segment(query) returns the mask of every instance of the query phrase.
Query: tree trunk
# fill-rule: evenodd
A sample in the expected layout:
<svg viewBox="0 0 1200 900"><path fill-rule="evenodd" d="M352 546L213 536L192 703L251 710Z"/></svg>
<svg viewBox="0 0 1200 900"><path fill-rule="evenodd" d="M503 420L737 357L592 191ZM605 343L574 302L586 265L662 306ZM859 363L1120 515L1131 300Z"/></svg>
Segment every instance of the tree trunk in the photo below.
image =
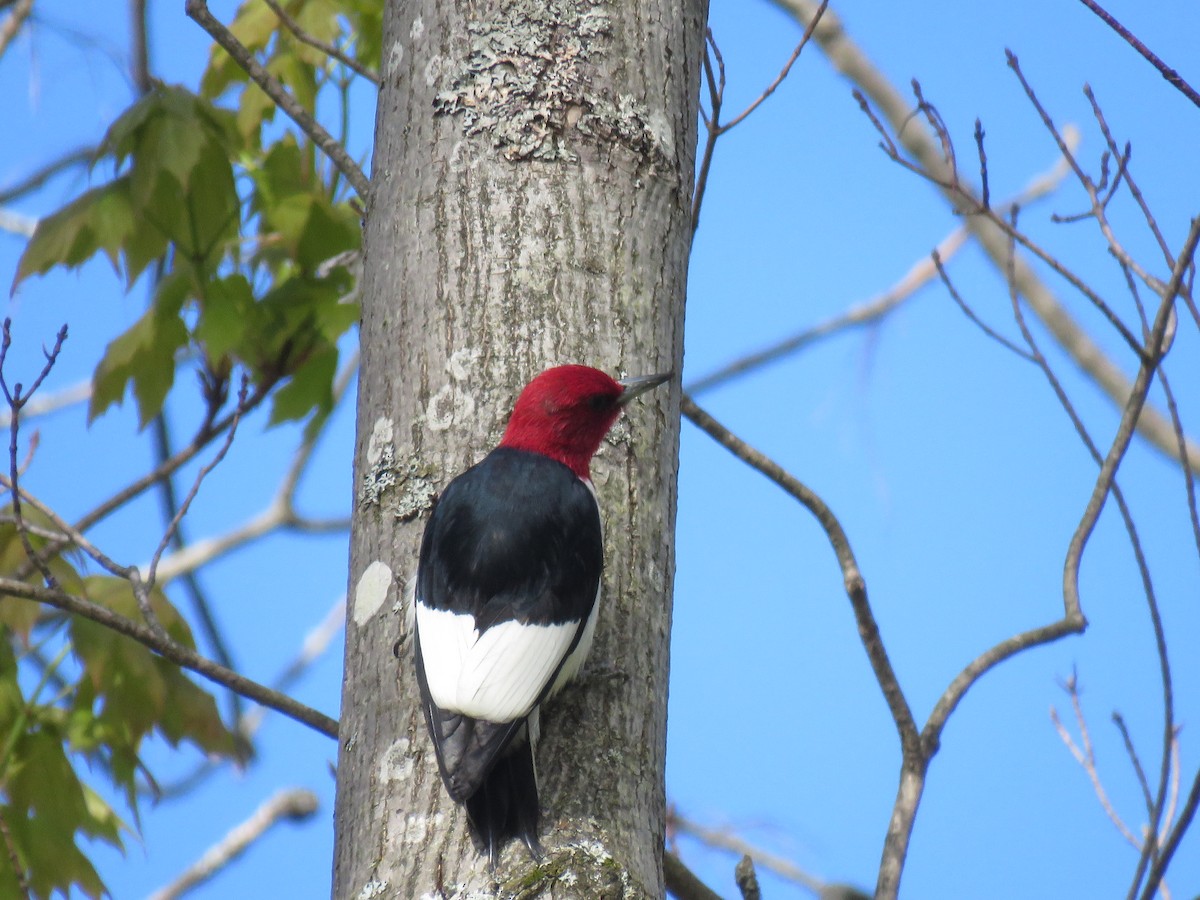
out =
<svg viewBox="0 0 1200 900"><path fill-rule="evenodd" d="M606 528L606 567L596 642L581 680L544 710L539 762L546 857L535 866L520 845L510 845L494 878L469 843L463 813L445 794L420 712L407 616L421 533L435 492L496 444L521 385L546 366L579 361L618 375L680 370L699 70L706 13L705 0L478 0L389 0L385 21L372 196L366 229L355 499L336 813L335 897L457 897L497 882L530 897L662 896L663 783L678 435L678 383L636 403L603 446L592 470Z"/></svg>

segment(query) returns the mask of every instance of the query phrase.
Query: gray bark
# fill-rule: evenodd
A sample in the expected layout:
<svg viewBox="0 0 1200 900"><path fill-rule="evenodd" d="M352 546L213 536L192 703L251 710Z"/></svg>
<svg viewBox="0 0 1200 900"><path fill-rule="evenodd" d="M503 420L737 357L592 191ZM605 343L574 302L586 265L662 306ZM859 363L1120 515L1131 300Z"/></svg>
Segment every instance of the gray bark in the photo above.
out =
<svg viewBox="0 0 1200 900"><path fill-rule="evenodd" d="M335 897L488 896L495 880L505 893L533 897L662 896L663 780L679 416L678 382L637 402L602 447L592 470L606 529L606 567L597 640L581 680L545 709L539 759L546 858L536 867L518 844L510 847L494 880L466 837L464 815L445 795L418 705L406 604L429 505L438 490L496 443L520 386L547 366L577 361L620 375L680 369L699 70L706 13L705 0L484 0L474 3L389 0L385 24L371 204L366 229L355 499L335 830Z"/></svg>

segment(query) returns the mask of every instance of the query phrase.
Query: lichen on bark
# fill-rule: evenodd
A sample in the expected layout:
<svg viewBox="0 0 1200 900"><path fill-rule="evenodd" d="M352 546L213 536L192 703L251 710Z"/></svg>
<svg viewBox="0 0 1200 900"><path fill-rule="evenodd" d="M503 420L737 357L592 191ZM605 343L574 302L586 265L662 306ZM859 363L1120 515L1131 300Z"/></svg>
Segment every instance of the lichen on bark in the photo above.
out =
<svg viewBox="0 0 1200 900"><path fill-rule="evenodd" d="M612 24L607 10L585 0L509 0L492 19L468 23L469 48L464 60L441 64L445 88L434 98L435 113L460 117L465 135L487 135L508 160L578 161L578 155L569 145L572 134L598 141L619 141L654 164L667 163L674 142L662 116L655 117L642 101L624 94L609 98L592 90L591 70L608 50Z"/></svg>

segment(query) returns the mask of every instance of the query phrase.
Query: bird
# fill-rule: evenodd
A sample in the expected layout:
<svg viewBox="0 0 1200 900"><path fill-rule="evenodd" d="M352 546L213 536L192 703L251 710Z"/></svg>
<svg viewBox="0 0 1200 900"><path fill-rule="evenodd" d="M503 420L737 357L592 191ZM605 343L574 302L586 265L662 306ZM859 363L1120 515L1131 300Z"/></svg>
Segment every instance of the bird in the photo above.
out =
<svg viewBox="0 0 1200 900"><path fill-rule="evenodd" d="M672 372L617 380L602 371L584 365L561 365L539 373L520 392L500 443L483 459L451 480L435 503L421 540L415 588L415 668L425 720L435 749L440 776L451 799L465 807L471 841L495 871L501 850L512 838L522 840L535 860L541 857L538 786L534 758L539 735L541 706L577 675L591 647L597 621L603 558L602 523L589 466L603 439L630 401L671 379Z"/></svg>

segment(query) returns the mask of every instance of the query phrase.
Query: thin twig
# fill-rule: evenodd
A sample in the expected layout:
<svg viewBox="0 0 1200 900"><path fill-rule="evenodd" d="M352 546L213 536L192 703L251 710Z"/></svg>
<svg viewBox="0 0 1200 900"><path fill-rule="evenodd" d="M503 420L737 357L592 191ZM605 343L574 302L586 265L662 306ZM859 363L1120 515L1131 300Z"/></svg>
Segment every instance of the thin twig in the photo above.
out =
<svg viewBox="0 0 1200 900"><path fill-rule="evenodd" d="M267 685L273 690L286 693L326 651L344 625L345 617L345 596L336 601L319 623L306 634L296 657ZM209 757L199 763L193 771L169 784L147 792L159 797L173 797L188 793L206 778L225 764L227 759L220 757ZM261 727L270 708L255 704L246 710L235 722L232 729L242 740L250 741Z"/></svg>
<svg viewBox="0 0 1200 900"><path fill-rule="evenodd" d="M32 419L50 414L82 403L90 399L92 392L91 380L80 382L55 392L30 399L29 403L22 408L21 415L22 421L27 423ZM10 411L0 411L0 427L10 427L12 417Z"/></svg>
<svg viewBox="0 0 1200 900"><path fill-rule="evenodd" d="M369 199L370 181L342 145L331 136L302 105L291 96L283 87L209 10L206 0L186 0L185 8L187 15L199 24L217 43L221 45L248 75L296 124L326 155L346 178L364 202Z"/></svg>
<svg viewBox="0 0 1200 900"><path fill-rule="evenodd" d="M145 581L151 589L155 583L157 568L164 552L171 541L172 536L195 499L204 480L213 469L222 462L229 450L236 435L238 425L248 398L248 377L243 375L233 419L227 431L223 444L214 457L200 469L191 488L170 522L149 564Z"/></svg>
<svg viewBox="0 0 1200 900"><path fill-rule="evenodd" d="M67 169L88 163L95 157L97 147L84 147L70 151L62 156L47 163L11 186L0 191L0 205L9 203L41 187L52 178Z"/></svg>
<svg viewBox="0 0 1200 900"><path fill-rule="evenodd" d="M23 392L20 382L10 388L4 373L4 364L11 345L11 319L5 318L0 336L0 389L8 404L10 413L9 478L11 488L13 512L19 536L28 559L38 570L49 587L57 587L57 580L48 567L45 556L34 549L23 517L19 482L21 467L18 461L18 444L21 410L36 392L54 367L68 333L68 327L64 324L59 331L52 350L44 352L46 362L28 391Z"/></svg>
<svg viewBox="0 0 1200 900"><path fill-rule="evenodd" d="M710 111L705 116L701 107L707 137L701 157L693 193L691 216L691 225L693 241L698 228L701 210L717 142L720 134L720 113L723 101L724 81L725 77L723 60L710 28L706 30L706 34L702 68L709 94ZM712 60L715 55L719 66L720 82L714 76Z"/></svg>
<svg viewBox="0 0 1200 900"><path fill-rule="evenodd" d="M943 283L955 303L971 321L989 337L1025 361L1034 362L1033 356L1026 350L1018 346L994 330L979 318L973 310L962 298L946 272L940 255L936 249L931 255L932 260Z"/></svg>
<svg viewBox="0 0 1200 900"><path fill-rule="evenodd" d="M0 806L0 838L2 838L13 874L22 897L28 900L31 896L30 888L25 867L21 865L16 846L4 815L4 809Z"/></svg>
<svg viewBox="0 0 1200 900"><path fill-rule="evenodd" d="M318 798L311 790L293 788L279 791L261 805L247 820L230 830L224 837L205 852L202 857L169 885L151 895L151 900L174 900L207 881L240 856L277 823L284 820L299 822L314 816L319 807Z"/></svg>
<svg viewBox="0 0 1200 900"><path fill-rule="evenodd" d="M726 81L724 62L710 27L706 32L705 45L702 66L709 94L710 111L706 114L702 107L700 111L705 128L706 137L693 192L692 215L692 231L693 239L698 228L700 212L718 139L752 114L786 79L792 67L811 38L829 1L823 0L814 18L805 28L800 41L774 81L766 87L759 97L727 124L720 121ZM712 61L715 56L720 78L714 77Z"/></svg>
<svg viewBox="0 0 1200 900"><path fill-rule="evenodd" d="M1160 74L1166 80L1196 105L1200 107L1200 94L1179 75L1177 71L1166 64L1118 21L1093 0L1080 0L1085 5L1149 62Z"/></svg>
<svg viewBox="0 0 1200 900"><path fill-rule="evenodd" d="M1142 841L1138 840L1114 808L1098 772L1088 727L1082 711L1076 680L1074 676L1063 685L1069 696L1082 746L1078 746L1059 717L1056 709L1051 707L1050 716L1058 735L1087 776L1102 809L1118 831L1131 846L1140 851L1142 847ZM1147 785L1146 794L1147 807L1151 802Z"/></svg>
<svg viewBox="0 0 1200 900"><path fill-rule="evenodd" d="M234 413L230 412L218 420L211 421L207 418L188 445L182 448L171 458L108 498L77 521L74 527L80 531L86 531L115 511L189 462L210 443L227 429L233 421ZM258 384L247 400L242 411L242 416L254 409L265 400L275 383L275 379L267 378Z"/></svg>
<svg viewBox="0 0 1200 900"><path fill-rule="evenodd" d="M1148 819L1153 816L1154 801L1145 771L1135 747L1130 733L1122 715L1118 712L1112 713L1112 719L1122 738L1124 747L1143 795Z"/></svg>
<svg viewBox="0 0 1200 900"><path fill-rule="evenodd" d="M792 67L812 37L828 5L829 0L821 0L819 7L805 29L799 42L773 82L768 85L759 96L740 113L731 120L720 127L719 134L723 134L731 130L743 121L771 96L787 77Z"/></svg>
<svg viewBox="0 0 1200 900"><path fill-rule="evenodd" d="M349 518L315 519L302 516L295 511L295 496L300 480L306 472L318 439L326 432L324 428L307 434L297 449L272 501L267 508L241 525L215 537L190 542L162 561L157 575L163 584L180 576L187 576L220 556L280 529L310 534L331 533L348 530ZM359 355L355 352L339 374L333 386L333 401L335 405L343 398L357 371Z"/></svg>
<svg viewBox="0 0 1200 900"><path fill-rule="evenodd" d="M288 30L300 42L308 45L341 63L355 72L378 86L380 82L379 76L361 63L332 44L320 40L305 32L293 18L274 0L264 0Z"/></svg>

